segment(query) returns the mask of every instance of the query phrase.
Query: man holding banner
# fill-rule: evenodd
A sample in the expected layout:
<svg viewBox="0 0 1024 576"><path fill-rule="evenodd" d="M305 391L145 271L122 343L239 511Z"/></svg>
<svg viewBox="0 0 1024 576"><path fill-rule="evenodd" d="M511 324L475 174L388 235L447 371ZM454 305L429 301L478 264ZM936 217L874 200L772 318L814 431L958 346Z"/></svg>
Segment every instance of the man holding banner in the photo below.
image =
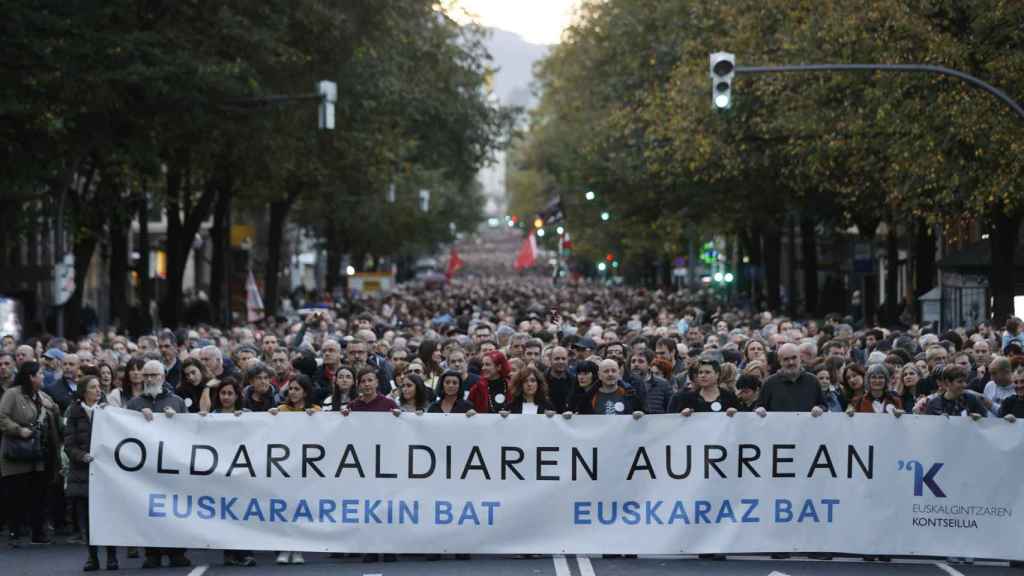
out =
<svg viewBox="0 0 1024 576"><path fill-rule="evenodd" d="M143 365L143 377L144 383L143 394L134 398L127 403L127 409L141 412L147 421L152 421L156 412L161 412L169 418L180 412L186 412L186 407L183 399L164 388L165 368L162 362L155 360L150 360ZM192 565L183 549L146 547L143 568L161 568L163 556L168 556L170 567L186 567Z"/></svg>

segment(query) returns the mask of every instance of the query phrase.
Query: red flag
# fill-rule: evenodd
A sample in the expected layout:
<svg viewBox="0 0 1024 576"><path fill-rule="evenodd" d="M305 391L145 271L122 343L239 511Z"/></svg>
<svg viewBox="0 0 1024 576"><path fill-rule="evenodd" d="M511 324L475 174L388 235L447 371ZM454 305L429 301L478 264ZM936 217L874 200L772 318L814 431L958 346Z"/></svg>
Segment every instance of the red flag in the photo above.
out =
<svg viewBox="0 0 1024 576"><path fill-rule="evenodd" d="M451 249L446 274L447 279L450 280L456 272L464 266L464 262L460 257L454 245Z"/></svg>
<svg viewBox="0 0 1024 576"><path fill-rule="evenodd" d="M537 252L536 239L532 230L524 241L520 249L515 262L515 269L519 271L525 268L532 267L535 263Z"/></svg>

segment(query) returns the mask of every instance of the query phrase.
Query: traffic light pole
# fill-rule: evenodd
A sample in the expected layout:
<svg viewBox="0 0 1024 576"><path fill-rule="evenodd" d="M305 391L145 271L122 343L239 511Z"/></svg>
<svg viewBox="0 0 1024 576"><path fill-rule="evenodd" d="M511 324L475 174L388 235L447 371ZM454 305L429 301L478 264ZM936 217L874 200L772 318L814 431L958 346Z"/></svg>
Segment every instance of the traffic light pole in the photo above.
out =
<svg viewBox="0 0 1024 576"><path fill-rule="evenodd" d="M1024 120L1024 108L1017 102L1003 91L976 77L958 70L936 65L912 64L808 64L804 65L758 66L735 66L735 74L763 74L834 71L883 71L907 73L927 73L953 77L986 91L1008 105L1020 118Z"/></svg>

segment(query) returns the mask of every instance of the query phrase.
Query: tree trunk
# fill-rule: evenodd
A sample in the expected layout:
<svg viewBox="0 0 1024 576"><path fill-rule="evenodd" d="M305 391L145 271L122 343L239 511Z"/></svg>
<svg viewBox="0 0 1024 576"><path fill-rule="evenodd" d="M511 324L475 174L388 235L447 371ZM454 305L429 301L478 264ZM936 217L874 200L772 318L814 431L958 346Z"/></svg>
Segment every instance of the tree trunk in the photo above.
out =
<svg viewBox="0 0 1024 576"><path fill-rule="evenodd" d="M742 265L744 271L740 278L749 278L749 292L752 308L759 311L764 304L763 285L763 252L761 243L762 237L757 228L753 227L741 232L741 241L745 246L749 261L748 265Z"/></svg>
<svg viewBox="0 0 1024 576"><path fill-rule="evenodd" d="M110 223L109 231L110 253L109 282L109 293L110 321L112 325L125 326L128 319L128 305L127 288L129 255L128 251L127 236L124 222L118 218L114 218Z"/></svg>
<svg viewBox="0 0 1024 576"><path fill-rule="evenodd" d="M86 276L98 241L95 236L91 234L77 236L72 249L75 257L75 279L76 287L71 297L64 306L65 311L64 318L64 336L69 339L76 339L82 335L83 331L81 324L82 314L82 303Z"/></svg>
<svg viewBox="0 0 1024 576"><path fill-rule="evenodd" d="M227 193L220 193L214 206L214 219L212 233L213 248L211 262L210 301L214 323L230 326L231 312L231 298L228 268L231 263L230 229L231 225L231 195Z"/></svg>
<svg viewBox="0 0 1024 576"><path fill-rule="evenodd" d="M764 263L764 281L765 303L766 308L774 313L778 313L780 308L781 262L781 235L778 225L773 222L762 228L764 247L763 259Z"/></svg>
<svg viewBox="0 0 1024 576"><path fill-rule="evenodd" d="M289 190L286 198L270 203L268 255L264 277L265 292L266 296L264 304L267 318L276 316L278 303L280 299L279 290L279 284L281 273L281 260L284 230L288 214L301 189L296 186Z"/></svg>
<svg viewBox="0 0 1024 576"><path fill-rule="evenodd" d="M790 317L794 317L798 316L797 263L797 251L796 244L798 236L794 220L790 218L788 229L788 251L787 258L789 263L786 293L788 297L787 302L787 311Z"/></svg>
<svg viewBox="0 0 1024 576"><path fill-rule="evenodd" d="M184 176L183 166L173 163L169 167L167 175L167 219L168 225L166 242L167 266L166 292L161 310L164 325L171 328L178 326L183 314L183 282L184 272L192 242L202 221L208 218L218 191L224 192L230 189L230 183L219 179L217 174L211 175L207 181L198 201L186 210L182 220L182 209L186 195L191 194L190 183Z"/></svg>
<svg viewBox="0 0 1024 576"><path fill-rule="evenodd" d="M895 326L899 323L899 304L898 281L899 259L899 249L896 225L890 218L886 239L886 263L885 296L885 307L884 312L885 324L890 327Z"/></svg>
<svg viewBox="0 0 1024 576"><path fill-rule="evenodd" d="M340 263L342 252L340 249L340 244L336 221L331 217L326 227L326 234L325 234L327 262L325 284L325 293L333 295L336 287L338 287L340 280Z"/></svg>
<svg viewBox="0 0 1024 576"><path fill-rule="evenodd" d="M139 277L139 318L142 323L133 323L133 335L137 336L150 331L152 327L152 318L150 314L150 309L154 298L153 281L150 275L150 240L148 226L149 219L148 208L148 193L144 190L140 196L138 214L140 228L138 250L140 257L136 265L136 271Z"/></svg>
<svg viewBox="0 0 1024 576"><path fill-rule="evenodd" d="M818 312L818 267L816 233L816 224L810 217L805 215L801 220L800 225L803 272L803 283L806 314L811 317L815 317Z"/></svg>
<svg viewBox="0 0 1024 576"><path fill-rule="evenodd" d="M163 326L174 328L182 315L182 287L184 267L183 251L187 255L187 249L182 246L183 229L181 219L182 169L180 165L171 164L168 168L166 179L167 228L165 241L166 267L165 290L160 312ZM185 190L185 195L190 192Z"/></svg>
<svg viewBox="0 0 1024 576"><path fill-rule="evenodd" d="M1008 215L1001 211L992 218L993 231L990 233L991 263L989 282L993 303L992 318L992 326L1001 327L1014 313L1013 301L1015 293L1015 253L1018 243L1018 236L1023 214L1019 213Z"/></svg>
<svg viewBox="0 0 1024 576"><path fill-rule="evenodd" d="M935 255L936 251L936 240L935 235L931 233L933 227L922 221L915 225L915 246L914 250L915 276L915 295L920 296L935 287L936 263Z"/></svg>

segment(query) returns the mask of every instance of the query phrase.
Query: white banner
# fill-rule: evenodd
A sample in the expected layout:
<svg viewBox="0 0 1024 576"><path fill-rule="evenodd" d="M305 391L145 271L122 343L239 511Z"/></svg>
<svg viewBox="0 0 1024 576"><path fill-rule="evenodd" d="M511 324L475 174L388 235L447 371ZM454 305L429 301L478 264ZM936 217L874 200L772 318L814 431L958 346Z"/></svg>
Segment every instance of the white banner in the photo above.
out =
<svg viewBox="0 0 1024 576"><path fill-rule="evenodd" d="M1018 513L1024 513L1024 423L944 417L829 414L816 419L806 414L718 415L622 417L578 416L570 420L540 416L453 415L313 414L179 415L146 423L140 413L111 408L95 411L90 491L91 537L97 545L349 552L439 553L635 553L639 554L813 552L1024 559Z"/></svg>

